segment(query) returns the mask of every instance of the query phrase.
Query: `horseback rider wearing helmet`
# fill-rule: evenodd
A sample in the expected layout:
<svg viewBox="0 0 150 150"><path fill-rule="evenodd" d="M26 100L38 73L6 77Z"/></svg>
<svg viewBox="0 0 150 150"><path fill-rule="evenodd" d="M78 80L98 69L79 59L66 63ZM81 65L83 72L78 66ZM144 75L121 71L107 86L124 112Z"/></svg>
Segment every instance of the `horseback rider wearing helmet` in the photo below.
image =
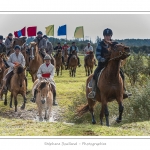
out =
<svg viewBox="0 0 150 150"><path fill-rule="evenodd" d="M106 60L105 56L108 54L108 50L109 46L107 42L112 42L114 44L119 44L116 42L112 41L111 36L112 38L113 33L111 29L108 28L104 30L103 33L104 39L98 43L98 45L96 49L96 58L98 61L98 66L94 72L93 78L92 81L92 91L88 94L88 98L90 98L94 100L94 99L96 95L96 91L97 85L96 87L98 75L101 70L105 67ZM127 98L132 95L131 93L127 93L125 88L124 86L124 90L123 97L124 99ZM124 77L125 79L123 71L120 67L120 74L122 78L124 84Z"/></svg>
<svg viewBox="0 0 150 150"><path fill-rule="evenodd" d="M53 80L55 72L55 68L51 63L51 57L48 55L47 54L44 58L44 60L45 62L40 66L38 70L37 75L39 81L37 83L34 88L34 91L33 98L31 98L31 101L35 103L36 100L37 88L38 85L40 80L45 79L49 80L51 84L52 88L53 96L53 105L58 105L56 101L56 89L54 80Z"/></svg>
<svg viewBox="0 0 150 150"><path fill-rule="evenodd" d="M1 89L1 93L3 90L6 91L8 86L10 82L11 76L12 78L14 68L18 66L18 65L22 65L20 66L25 67L25 59L21 52L19 51L21 51L21 47L18 45L17 44L14 48L15 52L11 54L7 62L9 66L10 66L8 71L4 78L3 79L3 85ZM26 88L27 86L27 79L25 76Z"/></svg>
<svg viewBox="0 0 150 150"><path fill-rule="evenodd" d="M40 31L38 31L37 34L37 36L33 41L37 43L39 51L44 59L45 55L46 57L46 40L42 37L43 33Z"/></svg>
<svg viewBox="0 0 150 150"><path fill-rule="evenodd" d="M12 47L13 34L11 33L9 33L5 41L6 51L6 52L8 56Z"/></svg>
<svg viewBox="0 0 150 150"><path fill-rule="evenodd" d="M3 42L3 37L4 36L0 35L0 54L2 54L6 55L6 47ZM6 58L3 58L3 62L4 62L6 68L8 68L9 67L5 59Z"/></svg>

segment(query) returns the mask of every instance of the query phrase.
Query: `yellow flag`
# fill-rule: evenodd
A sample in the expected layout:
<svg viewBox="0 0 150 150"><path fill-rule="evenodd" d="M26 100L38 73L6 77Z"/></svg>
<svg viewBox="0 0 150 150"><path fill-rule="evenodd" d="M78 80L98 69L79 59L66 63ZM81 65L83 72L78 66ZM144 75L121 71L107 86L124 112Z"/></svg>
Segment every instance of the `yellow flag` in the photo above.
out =
<svg viewBox="0 0 150 150"><path fill-rule="evenodd" d="M54 25L48 25L50 26L44 28L46 28L46 35L49 36L54 36Z"/></svg>
<svg viewBox="0 0 150 150"><path fill-rule="evenodd" d="M84 33L83 26L78 26L80 27L76 27L74 34L74 37L77 38L84 38Z"/></svg>

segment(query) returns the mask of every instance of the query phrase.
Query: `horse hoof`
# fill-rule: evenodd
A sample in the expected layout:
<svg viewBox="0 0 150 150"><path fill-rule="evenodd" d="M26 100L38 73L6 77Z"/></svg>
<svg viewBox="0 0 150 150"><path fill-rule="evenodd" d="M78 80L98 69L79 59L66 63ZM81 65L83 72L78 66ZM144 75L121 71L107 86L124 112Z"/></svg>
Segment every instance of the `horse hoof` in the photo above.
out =
<svg viewBox="0 0 150 150"><path fill-rule="evenodd" d="M118 117L116 120L117 123L120 123L121 121L121 119L120 121Z"/></svg>
<svg viewBox="0 0 150 150"><path fill-rule="evenodd" d="M21 110L24 110L26 108L23 106L21 106Z"/></svg>
<svg viewBox="0 0 150 150"><path fill-rule="evenodd" d="M12 106L9 107L12 108Z"/></svg>
<svg viewBox="0 0 150 150"><path fill-rule="evenodd" d="M92 121L92 124L96 124L96 121Z"/></svg>

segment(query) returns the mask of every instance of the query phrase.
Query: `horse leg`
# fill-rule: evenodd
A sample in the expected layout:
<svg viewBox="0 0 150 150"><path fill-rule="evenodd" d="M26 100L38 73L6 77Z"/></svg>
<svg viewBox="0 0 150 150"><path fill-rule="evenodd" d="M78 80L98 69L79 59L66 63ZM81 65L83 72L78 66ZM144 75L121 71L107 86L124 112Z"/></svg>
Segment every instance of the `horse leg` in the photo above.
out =
<svg viewBox="0 0 150 150"><path fill-rule="evenodd" d="M122 105L122 101L118 103L119 105L119 116L116 120L117 123L120 123L122 120L122 115L124 108L123 103Z"/></svg>
<svg viewBox="0 0 150 150"><path fill-rule="evenodd" d="M45 111L45 116L44 118L46 121L47 117L47 108Z"/></svg>
<svg viewBox="0 0 150 150"><path fill-rule="evenodd" d="M18 105L17 98L17 94L16 93L12 94L14 95L14 102L15 108L15 112L17 112L17 103Z"/></svg>
<svg viewBox="0 0 150 150"><path fill-rule="evenodd" d="M88 77L90 74L90 68L88 66Z"/></svg>
<svg viewBox="0 0 150 150"><path fill-rule="evenodd" d="M10 104L10 108L12 108L12 103L13 95L11 91L11 97Z"/></svg>
<svg viewBox="0 0 150 150"><path fill-rule="evenodd" d="M42 114L42 108L40 108L38 109L39 113L39 121L43 121Z"/></svg>
<svg viewBox="0 0 150 150"><path fill-rule="evenodd" d="M24 110L25 108L25 104L27 100L26 95L24 92L23 95L22 93L23 99L24 101L22 107L21 105L21 110Z"/></svg>
<svg viewBox="0 0 150 150"><path fill-rule="evenodd" d="M5 94L4 105L7 106L7 90Z"/></svg>

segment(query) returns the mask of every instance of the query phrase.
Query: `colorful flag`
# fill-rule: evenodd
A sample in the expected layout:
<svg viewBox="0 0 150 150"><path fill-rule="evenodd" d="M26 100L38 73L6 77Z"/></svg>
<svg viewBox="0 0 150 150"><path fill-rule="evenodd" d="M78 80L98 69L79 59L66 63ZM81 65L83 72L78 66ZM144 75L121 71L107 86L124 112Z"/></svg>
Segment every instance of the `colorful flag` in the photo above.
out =
<svg viewBox="0 0 150 150"><path fill-rule="evenodd" d="M74 33L74 37L77 38L84 38L84 33L83 26L78 26L80 27L76 27L76 29Z"/></svg>
<svg viewBox="0 0 150 150"><path fill-rule="evenodd" d="M36 34L37 26L32 26L34 27L28 27L27 30L28 37L31 36L36 36Z"/></svg>
<svg viewBox="0 0 150 150"><path fill-rule="evenodd" d="M26 28L25 26L23 29L22 27L22 29L18 31L14 31L14 33L15 37L26 36L25 32Z"/></svg>
<svg viewBox="0 0 150 150"><path fill-rule="evenodd" d="M46 35L49 36L54 36L54 25L48 25L50 26L44 28L46 28Z"/></svg>
<svg viewBox="0 0 150 150"><path fill-rule="evenodd" d="M66 35L66 25L62 25L64 26L59 26L57 34L59 36Z"/></svg>

